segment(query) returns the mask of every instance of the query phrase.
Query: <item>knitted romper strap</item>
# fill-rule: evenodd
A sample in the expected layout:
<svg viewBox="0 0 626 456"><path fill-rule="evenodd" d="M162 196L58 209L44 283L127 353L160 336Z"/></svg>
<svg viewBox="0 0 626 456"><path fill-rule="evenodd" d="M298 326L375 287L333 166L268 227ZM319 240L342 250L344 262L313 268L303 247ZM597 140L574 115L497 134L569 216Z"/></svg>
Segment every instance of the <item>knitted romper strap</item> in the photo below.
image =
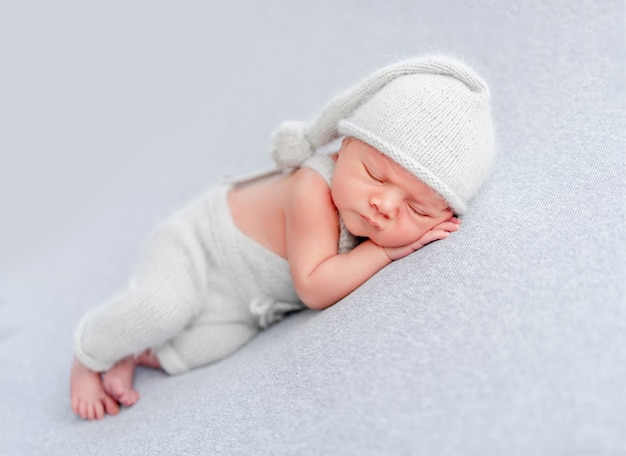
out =
<svg viewBox="0 0 626 456"><path fill-rule="evenodd" d="M330 188L331 182L335 166L335 162L330 155L321 154L317 154L310 157L303 162L301 166L312 169L322 176ZM346 253L354 248L358 243L358 238L348 231L343 221L340 216L340 233L338 245L338 253Z"/></svg>

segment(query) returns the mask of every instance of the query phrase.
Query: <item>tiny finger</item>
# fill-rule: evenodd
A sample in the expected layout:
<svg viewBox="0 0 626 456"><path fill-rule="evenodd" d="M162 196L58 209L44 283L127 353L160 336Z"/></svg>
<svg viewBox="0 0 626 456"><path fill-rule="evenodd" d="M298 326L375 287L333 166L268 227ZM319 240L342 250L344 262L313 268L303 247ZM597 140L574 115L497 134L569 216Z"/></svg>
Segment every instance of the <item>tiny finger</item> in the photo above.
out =
<svg viewBox="0 0 626 456"><path fill-rule="evenodd" d="M459 225L455 223L451 222L444 222L434 228L433 231L442 231L453 232L458 230L459 229Z"/></svg>
<svg viewBox="0 0 626 456"><path fill-rule="evenodd" d="M446 239L449 235L448 231L442 230L432 230L424 235L418 242L423 246L437 240Z"/></svg>

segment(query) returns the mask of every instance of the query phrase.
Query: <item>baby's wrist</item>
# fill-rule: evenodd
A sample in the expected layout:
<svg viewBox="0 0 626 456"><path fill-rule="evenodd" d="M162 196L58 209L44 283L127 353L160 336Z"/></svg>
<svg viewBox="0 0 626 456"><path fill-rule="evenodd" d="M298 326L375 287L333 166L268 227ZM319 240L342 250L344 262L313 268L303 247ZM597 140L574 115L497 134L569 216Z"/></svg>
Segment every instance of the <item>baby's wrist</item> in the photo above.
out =
<svg viewBox="0 0 626 456"><path fill-rule="evenodd" d="M386 263L390 263L394 261L393 255L389 252L387 247L384 247L379 245L375 243L370 239L368 242L370 242L375 250L379 253L380 259Z"/></svg>

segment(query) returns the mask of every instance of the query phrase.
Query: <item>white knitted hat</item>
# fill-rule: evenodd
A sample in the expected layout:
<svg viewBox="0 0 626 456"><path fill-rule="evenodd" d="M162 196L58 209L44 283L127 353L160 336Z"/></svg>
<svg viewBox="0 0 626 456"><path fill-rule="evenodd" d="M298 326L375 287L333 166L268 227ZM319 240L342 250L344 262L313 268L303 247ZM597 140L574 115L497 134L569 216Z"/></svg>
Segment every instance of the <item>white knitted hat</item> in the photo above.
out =
<svg viewBox="0 0 626 456"><path fill-rule="evenodd" d="M438 193L445 199L456 214L464 214L466 203L475 195L487 176L494 156L494 137L489 102L489 89L483 79L467 66L448 57L428 56L401 61L379 70L360 83L331 100L316 119L309 123L294 121L282 122L272 136L272 156L280 168L297 167L320 147L342 136L351 136L368 144L389 157Z"/></svg>

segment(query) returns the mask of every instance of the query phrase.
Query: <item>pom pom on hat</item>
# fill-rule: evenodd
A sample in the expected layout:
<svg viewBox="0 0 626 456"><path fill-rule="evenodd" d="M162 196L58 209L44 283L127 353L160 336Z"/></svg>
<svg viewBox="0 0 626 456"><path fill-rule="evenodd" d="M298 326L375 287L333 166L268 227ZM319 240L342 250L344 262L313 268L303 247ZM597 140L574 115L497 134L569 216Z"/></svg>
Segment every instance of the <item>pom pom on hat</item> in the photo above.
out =
<svg viewBox="0 0 626 456"><path fill-rule="evenodd" d="M300 166L303 162L314 154L315 150L313 146L306 136L306 131L307 123L299 121L287 121L280 124L277 129L273 132L271 140L272 144L271 153L275 162L280 169L294 168Z"/></svg>

